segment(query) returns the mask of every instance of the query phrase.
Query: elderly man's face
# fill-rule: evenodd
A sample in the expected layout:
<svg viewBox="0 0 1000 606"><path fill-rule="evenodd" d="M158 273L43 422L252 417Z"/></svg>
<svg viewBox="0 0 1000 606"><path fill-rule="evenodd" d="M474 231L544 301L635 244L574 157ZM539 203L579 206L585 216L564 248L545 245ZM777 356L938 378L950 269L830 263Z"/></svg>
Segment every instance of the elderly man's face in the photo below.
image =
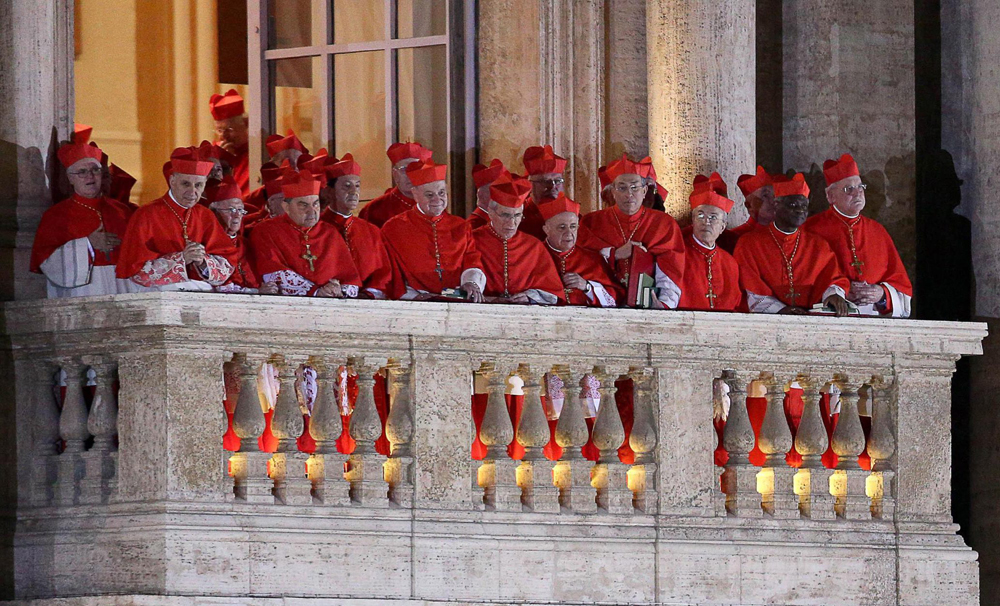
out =
<svg viewBox="0 0 1000 606"><path fill-rule="evenodd" d="M359 204L360 200L361 177L357 175L346 175L337 178L333 188L336 211L342 214L352 214Z"/></svg>
<svg viewBox="0 0 1000 606"><path fill-rule="evenodd" d="M837 182L828 187L826 191L828 200L839 212L848 217L856 217L861 213L866 204L865 191L860 176L851 176Z"/></svg>
<svg viewBox="0 0 1000 606"><path fill-rule="evenodd" d="M417 205L421 212L430 217L435 217L441 215L447 207L448 201L446 181L441 180L413 187L413 197Z"/></svg>
<svg viewBox="0 0 1000 606"><path fill-rule="evenodd" d="M268 212L271 217L277 217L282 216L285 212L284 196L280 193L278 193L268 198L267 202Z"/></svg>
<svg viewBox="0 0 1000 606"><path fill-rule="evenodd" d="M411 181L406 172L406 166L418 160L411 158L402 160L393 166L392 173L393 183L402 194L408 196L413 197L413 186Z"/></svg>
<svg viewBox="0 0 1000 606"><path fill-rule="evenodd" d="M749 213L760 225L768 225L773 222L776 209L773 186L768 185L758 189L749 195L747 199L749 203Z"/></svg>
<svg viewBox="0 0 1000 606"><path fill-rule="evenodd" d="M786 233L792 232L804 223L808 216L808 207L809 203L807 197L800 195L793 195L791 196L784 196L776 199L776 209L774 225Z"/></svg>
<svg viewBox="0 0 1000 606"><path fill-rule="evenodd" d="M71 186L73 187L74 193L82 197L91 199L99 197L102 193L102 188L104 173L104 169L98 160L91 158L86 158L73 163L67 170L67 177Z"/></svg>
<svg viewBox="0 0 1000 606"><path fill-rule="evenodd" d="M477 207L488 212L490 197L490 184L487 184L476 189L476 195Z"/></svg>
<svg viewBox="0 0 1000 606"><path fill-rule="evenodd" d="M228 119L215 121L215 131L220 146L228 152L235 154L248 143L248 119L244 116L237 116Z"/></svg>
<svg viewBox="0 0 1000 606"><path fill-rule="evenodd" d="M283 204L285 212L288 215L292 222L299 226L307 229L315 226L319 220L321 207L318 195L286 199Z"/></svg>
<svg viewBox="0 0 1000 606"><path fill-rule="evenodd" d="M213 202L210 206L220 223L226 231L228 235L235 236L239 231L244 217L246 213L243 201L237 198Z"/></svg>
<svg viewBox="0 0 1000 606"><path fill-rule="evenodd" d="M213 168L210 172L208 176L209 180L221 181L224 176L223 166L220 160L215 158L210 158L213 164Z"/></svg>
<svg viewBox="0 0 1000 606"><path fill-rule="evenodd" d="M724 230L726 225L727 213L720 208L716 206L708 204L703 204L691 210L693 234L697 239L706 245L711 248Z"/></svg>
<svg viewBox="0 0 1000 606"><path fill-rule="evenodd" d="M280 151L271 157L270 161L280 167L286 158L293 167L297 166L298 161L302 154L300 150L292 148Z"/></svg>
<svg viewBox="0 0 1000 606"><path fill-rule="evenodd" d="M578 238L579 218L576 213L568 212L562 212L546 220L543 226L543 230L546 235L546 242L554 249L561 252L568 250L574 247Z"/></svg>
<svg viewBox="0 0 1000 606"><path fill-rule="evenodd" d="M541 204L543 201L557 198L559 194L564 192L565 188L564 176L560 173L545 173L528 177L532 187L531 194L532 200L537 204Z"/></svg>
<svg viewBox="0 0 1000 606"><path fill-rule="evenodd" d="M172 173L169 179L170 191L176 201L184 208L191 208L201 199L208 177L206 176L193 175L180 173Z"/></svg>
<svg viewBox="0 0 1000 606"><path fill-rule="evenodd" d="M630 216L638 212L642 206L648 189L644 182L643 178L635 174L624 174L617 177L612 184L612 192L616 204L623 213Z"/></svg>
<svg viewBox="0 0 1000 606"><path fill-rule="evenodd" d="M516 234L523 217L523 206L515 208L504 206L492 201L489 206L488 212L493 230L504 240L508 240Z"/></svg>

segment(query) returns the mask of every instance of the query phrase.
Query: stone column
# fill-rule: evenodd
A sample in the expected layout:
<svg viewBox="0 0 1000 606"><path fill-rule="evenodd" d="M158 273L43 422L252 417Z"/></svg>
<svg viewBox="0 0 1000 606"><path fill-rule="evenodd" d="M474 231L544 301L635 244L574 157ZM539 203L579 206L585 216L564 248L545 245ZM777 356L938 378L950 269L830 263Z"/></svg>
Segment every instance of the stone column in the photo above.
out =
<svg viewBox="0 0 1000 606"><path fill-rule="evenodd" d="M73 101L73 10L71 0L41 0L34 2L0 2L0 92L0 154L0 210L10 219L5 221L2 236L2 273L8 277L0 288L0 299L43 297L45 290L44 279L28 272L28 260L35 230L42 214L51 204L56 149L59 141L66 140L72 131Z"/></svg>
<svg viewBox="0 0 1000 606"><path fill-rule="evenodd" d="M756 151L755 80L756 58L755 41L756 5L753 0L685 0L647 0L647 74L650 154L661 176L661 182L671 193L666 203L667 210L676 216L686 212L692 178L699 172L718 170L734 190L736 177L755 167ZM745 212L739 205L730 216L730 222L739 225L745 218Z"/></svg>

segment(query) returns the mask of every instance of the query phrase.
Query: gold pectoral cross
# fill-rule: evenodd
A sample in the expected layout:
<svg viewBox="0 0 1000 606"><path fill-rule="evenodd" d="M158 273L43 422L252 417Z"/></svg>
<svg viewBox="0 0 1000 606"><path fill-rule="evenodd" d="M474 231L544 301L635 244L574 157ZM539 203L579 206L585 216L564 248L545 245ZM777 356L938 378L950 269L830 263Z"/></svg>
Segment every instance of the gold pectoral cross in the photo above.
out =
<svg viewBox="0 0 1000 606"><path fill-rule="evenodd" d="M315 272L314 261L318 259L318 257L312 254L310 249L310 245L307 243L305 244L306 252L300 257L307 261L311 272Z"/></svg>
<svg viewBox="0 0 1000 606"><path fill-rule="evenodd" d="M851 264L852 267L854 267L860 277L862 274L862 267L864 266L864 262L860 260L856 255L854 260Z"/></svg>
<svg viewBox="0 0 1000 606"><path fill-rule="evenodd" d="M794 285L790 285L789 292L788 290L787 296L791 301L793 305L797 297L801 294L795 290Z"/></svg>
<svg viewBox="0 0 1000 606"><path fill-rule="evenodd" d="M718 295L716 295L710 286L706 295L705 295L708 300L710 304L710 308L714 308L714 302Z"/></svg>

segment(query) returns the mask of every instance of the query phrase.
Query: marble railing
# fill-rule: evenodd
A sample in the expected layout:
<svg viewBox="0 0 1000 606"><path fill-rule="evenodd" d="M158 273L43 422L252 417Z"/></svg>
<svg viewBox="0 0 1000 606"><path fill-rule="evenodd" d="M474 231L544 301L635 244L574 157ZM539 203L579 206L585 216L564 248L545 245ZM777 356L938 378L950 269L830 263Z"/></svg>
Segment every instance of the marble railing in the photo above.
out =
<svg viewBox="0 0 1000 606"><path fill-rule="evenodd" d="M16 481L15 586L19 599L112 594L174 596L280 596L387 601L706 603L978 603L977 559L957 535L950 508L950 379L959 356L980 354L985 325L910 321L396 302L335 301L231 295L164 293L6 304L6 323L16 378L6 403L16 412ZM555 416L549 389L553 376L563 385L561 412ZM840 392L839 422L830 423L830 388ZM276 370L276 378L261 378L265 361ZM305 367L315 372L315 382L301 380Z"/></svg>

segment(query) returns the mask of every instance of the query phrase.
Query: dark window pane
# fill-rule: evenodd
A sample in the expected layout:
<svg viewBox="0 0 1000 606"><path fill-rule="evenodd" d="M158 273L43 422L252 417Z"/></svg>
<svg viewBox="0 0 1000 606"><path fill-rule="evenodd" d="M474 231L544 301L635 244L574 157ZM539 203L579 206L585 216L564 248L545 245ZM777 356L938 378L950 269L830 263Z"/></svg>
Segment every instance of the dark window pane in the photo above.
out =
<svg viewBox="0 0 1000 606"><path fill-rule="evenodd" d="M269 38L268 49L279 49L292 48L324 44L322 19L323 11L323 0L268 0Z"/></svg>
<svg viewBox="0 0 1000 606"><path fill-rule="evenodd" d="M275 132L283 135L291 128L311 153L326 145L323 141L321 96L319 87L322 86L322 59L318 57L277 60L271 62L271 80L274 84L273 95L275 111Z"/></svg>

